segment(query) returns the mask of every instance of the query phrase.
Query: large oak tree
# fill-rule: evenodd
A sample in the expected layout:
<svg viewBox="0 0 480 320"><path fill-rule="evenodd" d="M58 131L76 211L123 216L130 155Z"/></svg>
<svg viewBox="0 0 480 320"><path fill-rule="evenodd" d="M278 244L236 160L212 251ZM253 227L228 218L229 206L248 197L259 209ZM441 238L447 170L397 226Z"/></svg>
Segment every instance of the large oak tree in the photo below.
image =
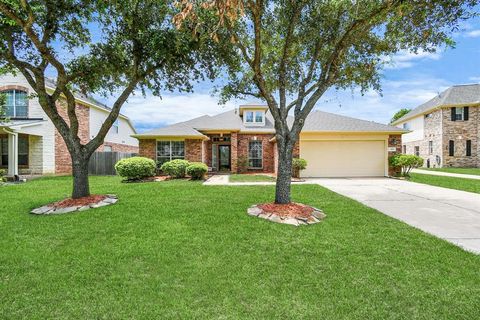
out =
<svg viewBox="0 0 480 320"><path fill-rule="evenodd" d="M290 188L293 149L308 115L329 88L343 89L357 87L364 91L372 88L379 90L382 67L388 57L402 51L416 52L420 50L432 52L445 45L454 45L449 36L457 28L460 21L469 17L478 1L471 0L372 0L364 1L342 0L225 0L194 1L182 0L183 12L176 17L177 25L184 21L195 21L210 32L215 40L222 44L225 61L229 68L229 82L223 89L224 98L251 96L265 100L274 119L279 158L275 203L290 203ZM293 114L293 123L289 125L287 118Z"/></svg>
<svg viewBox="0 0 480 320"><path fill-rule="evenodd" d="M33 89L43 110L52 121L65 142L72 159L73 183L72 197L77 198L89 195L88 162L91 155L103 142L106 135L117 118L123 104L134 91L148 88L158 95L164 90L191 90L191 81L213 73L214 52L209 52L208 40L202 42L202 37L190 30L177 30L172 22L173 1L148 0L96 1L64 0L0 0L0 67L2 72L21 72ZM75 92L87 94L101 94L115 98L111 111L95 137L85 144L79 138L79 122L76 112ZM46 90L46 75L53 75L56 79L56 87L53 93ZM65 106L68 115L67 119L62 118L58 110Z"/></svg>

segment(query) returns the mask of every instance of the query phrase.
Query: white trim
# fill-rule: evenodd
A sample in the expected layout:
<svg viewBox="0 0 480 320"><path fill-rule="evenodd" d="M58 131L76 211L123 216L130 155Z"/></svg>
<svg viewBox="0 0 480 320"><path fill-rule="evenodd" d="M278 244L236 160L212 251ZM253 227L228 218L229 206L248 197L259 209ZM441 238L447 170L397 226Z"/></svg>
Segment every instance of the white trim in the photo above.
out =
<svg viewBox="0 0 480 320"><path fill-rule="evenodd" d="M8 176L14 176L18 175L18 133L12 131L8 131L8 130L4 128L3 131L8 134Z"/></svg>
<svg viewBox="0 0 480 320"><path fill-rule="evenodd" d="M243 122L245 126L250 127L258 127L265 126L265 121L266 115L264 110L252 109L245 109L243 115ZM256 116L257 113L262 113L262 120L261 122L257 121ZM253 118L251 119L254 121L250 122L247 122L247 114L250 113L251 113Z"/></svg>
<svg viewBox="0 0 480 320"><path fill-rule="evenodd" d="M170 159L167 161L171 161L175 159L185 159L186 153L186 148L185 141L183 140L156 140L155 151L155 160L157 164L158 162L159 157L158 152L158 143L161 142L169 142L170 149L169 153L170 153L168 157ZM183 157L177 157L179 156L172 157L172 142L183 142ZM167 156L163 156L160 158L167 158Z"/></svg>
<svg viewBox="0 0 480 320"><path fill-rule="evenodd" d="M247 152L248 156L247 158L249 163L248 164L248 169L255 170L259 170L263 169L264 157L264 152L263 147L264 149L263 140L258 140L254 139L248 141L248 147ZM260 157L261 162L261 166L259 167L254 167L250 166L250 143L253 142L260 142L261 146L261 159ZM258 158L254 158L251 160L258 160Z"/></svg>

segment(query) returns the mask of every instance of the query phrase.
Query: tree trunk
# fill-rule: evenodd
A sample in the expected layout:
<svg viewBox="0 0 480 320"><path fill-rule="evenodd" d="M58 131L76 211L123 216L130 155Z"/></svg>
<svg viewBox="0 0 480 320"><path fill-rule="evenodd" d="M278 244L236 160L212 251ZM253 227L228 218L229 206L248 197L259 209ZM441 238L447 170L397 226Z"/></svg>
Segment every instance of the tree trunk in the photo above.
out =
<svg viewBox="0 0 480 320"><path fill-rule="evenodd" d="M291 184L292 172L292 164L293 146L288 143L282 143L277 140L278 159L277 176L276 186L275 203L280 204L286 204L290 203Z"/></svg>
<svg viewBox="0 0 480 320"><path fill-rule="evenodd" d="M89 158L85 159L79 156L72 155L72 167L73 183L73 187L72 198L75 199L88 196L90 195L89 184L88 168Z"/></svg>

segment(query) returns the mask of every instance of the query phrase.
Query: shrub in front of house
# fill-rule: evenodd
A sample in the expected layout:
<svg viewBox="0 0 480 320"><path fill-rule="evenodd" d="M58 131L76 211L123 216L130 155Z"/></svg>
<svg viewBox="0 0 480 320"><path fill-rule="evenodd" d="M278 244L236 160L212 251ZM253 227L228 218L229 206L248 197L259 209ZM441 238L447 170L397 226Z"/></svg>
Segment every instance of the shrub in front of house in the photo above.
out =
<svg viewBox="0 0 480 320"><path fill-rule="evenodd" d="M179 159L175 159L164 163L161 165L160 170L164 173L172 177L173 178L184 178L186 175L186 170L190 163L186 160Z"/></svg>
<svg viewBox="0 0 480 320"><path fill-rule="evenodd" d="M7 170L1 169L0 170L0 182L5 182L6 180L6 178L5 177L7 172L5 171Z"/></svg>
<svg viewBox="0 0 480 320"><path fill-rule="evenodd" d="M129 181L140 180L145 178L154 176L156 171L156 165L154 160L148 158L142 157L132 157L130 158L122 159L115 164L115 169L118 175Z"/></svg>
<svg viewBox="0 0 480 320"><path fill-rule="evenodd" d="M293 158L292 161L293 176L296 178L299 178L300 176L300 172L301 170L305 170L307 166L307 162L305 159L299 158Z"/></svg>
<svg viewBox="0 0 480 320"><path fill-rule="evenodd" d="M191 180L199 180L203 179L208 171L208 168L206 164L199 162L193 162L195 163L190 163L188 167L186 169L187 174L193 179Z"/></svg>
<svg viewBox="0 0 480 320"><path fill-rule="evenodd" d="M237 164L238 172L240 173L244 173L248 171L248 157L241 155L243 156L238 156L237 160Z"/></svg>
<svg viewBox="0 0 480 320"><path fill-rule="evenodd" d="M408 177L411 170L415 168L417 168L423 165L424 161L424 159L418 156L414 155L398 154L396 154L388 159L391 166L397 168L401 168L401 174L402 176L406 176Z"/></svg>

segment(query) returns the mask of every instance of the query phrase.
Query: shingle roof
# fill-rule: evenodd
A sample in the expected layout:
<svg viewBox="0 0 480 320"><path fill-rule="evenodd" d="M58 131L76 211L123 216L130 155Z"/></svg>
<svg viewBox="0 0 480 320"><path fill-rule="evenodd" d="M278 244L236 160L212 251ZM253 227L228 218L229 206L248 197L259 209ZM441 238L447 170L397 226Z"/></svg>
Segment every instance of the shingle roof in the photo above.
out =
<svg viewBox="0 0 480 320"><path fill-rule="evenodd" d="M432 110L438 107L452 105L470 104L475 103L480 103L480 84L467 84L463 85L456 85L449 88L444 91L430 100L424 103L412 110L408 113L393 123L396 124L400 123L403 121Z"/></svg>
<svg viewBox="0 0 480 320"><path fill-rule="evenodd" d="M159 136L170 137L181 136L183 137L188 136L202 138L207 137L201 133L190 126L183 123L178 123L170 126L152 130L135 136Z"/></svg>
<svg viewBox="0 0 480 320"><path fill-rule="evenodd" d="M403 131L396 127L375 122L353 118L336 114L320 111L314 111L307 116L302 132L316 131L327 132L396 132Z"/></svg>
<svg viewBox="0 0 480 320"><path fill-rule="evenodd" d="M157 136L194 136L194 134L204 137L200 131L229 130L233 131L263 133L275 133L273 116L267 111L265 122L265 126L245 126L242 119L239 115L238 110L233 109L214 116L204 116L158 129L135 135L135 137L142 138ZM370 121L362 120L321 111L315 111L308 116L302 132L400 132L404 132L399 128ZM292 123L294 117L289 117L288 122Z"/></svg>

